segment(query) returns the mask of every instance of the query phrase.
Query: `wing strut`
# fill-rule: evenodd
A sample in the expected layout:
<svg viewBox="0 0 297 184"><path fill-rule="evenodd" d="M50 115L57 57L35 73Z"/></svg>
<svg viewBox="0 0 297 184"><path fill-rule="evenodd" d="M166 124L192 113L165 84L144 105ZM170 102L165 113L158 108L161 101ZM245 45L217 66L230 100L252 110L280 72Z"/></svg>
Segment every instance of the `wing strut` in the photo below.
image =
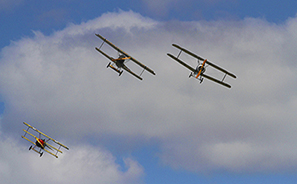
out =
<svg viewBox="0 0 297 184"><path fill-rule="evenodd" d="M146 70L150 73L154 75L156 75L154 71L134 58L129 55L120 49L105 38L98 34L94 34L108 44L117 51L128 57L131 57L131 60L138 65Z"/></svg>
<svg viewBox="0 0 297 184"><path fill-rule="evenodd" d="M223 78L222 81L223 82L227 75L227 73L226 72Z"/></svg>
<svg viewBox="0 0 297 184"><path fill-rule="evenodd" d="M227 75L232 76L230 77L236 78L236 76L235 75L220 67L210 62L206 59L204 59L201 57L191 52L190 51L175 44L172 44L172 47L173 46L180 50L179 54L176 57L168 53L166 54L170 57L178 62L182 65L198 75L195 76L195 78L198 78L199 76L204 77L210 80L220 84L226 87L230 88L232 87L228 84L224 82L225 79ZM210 66L224 73L222 80L219 80L210 76L204 74L202 71L205 65ZM196 70L178 58L181 55L182 51L197 59L198 59L198 64L199 68L199 71L197 66ZM202 65L200 67L200 63L199 61L203 61ZM192 76L192 75L193 74L189 75ZM202 83L202 80L201 81Z"/></svg>
<svg viewBox="0 0 297 184"><path fill-rule="evenodd" d="M105 41L104 39L101 45L100 44L99 51L103 45L105 42Z"/></svg>
<svg viewBox="0 0 297 184"><path fill-rule="evenodd" d="M182 51L181 49L177 57L178 59L180 55L181 55Z"/></svg>
<svg viewBox="0 0 297 184"><path fill-rule="evenodd" d="M144 68L140 74L140 76L144 73L145 69Z"/></svg>

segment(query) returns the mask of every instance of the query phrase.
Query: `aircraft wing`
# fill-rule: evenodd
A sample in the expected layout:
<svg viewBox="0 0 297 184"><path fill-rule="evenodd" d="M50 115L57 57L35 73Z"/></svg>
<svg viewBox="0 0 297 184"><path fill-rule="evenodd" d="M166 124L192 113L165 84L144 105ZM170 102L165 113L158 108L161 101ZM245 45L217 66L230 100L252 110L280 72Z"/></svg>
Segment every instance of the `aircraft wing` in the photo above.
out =
<svg viewBox="0 0 297 184"><path fill-rule="evenodd" d="M32 126L28 124L25 122L23 122L24 124L30 128L46 137L54 142L59 145L63 147L68 150L69 150L69 148L61 143L52 138L48 136L42 132L38 130ZM26 132L32 136L36 138L35 136L28 132L24 130Z"/></svg>
<svg viewBox="0 0 297 184"><path fill-rule="evenodd" d="M131 74L140 80L142 80L142 78L133 72L126 66L125 66L121 68L123 68L123 69Z"/></svg>
<svg viewBox="0 0 297 184"><path fill-rule="evenodd" d="M29 132L23 129L23 131L30 135L36 139L38 138ZM23 136L22 135L22 137L23 137ZM34 144L35 144L35 143L34 142Z"/></svg>
<svg viewBox="0 0 297 184"><path fill-rule="evenodd" d="M190 66L184 62L174 56L169 53L166 54L171 57L173 59L180 63L180 64L184 66L193 72L195 72L195 69Z"/></svg>
<svg viewBox="0 0 297 184"><path fill-rule="evenodd" d="M154 71L153 70L149 68L145 65L138 61L134 58L128 55L126 56L131 57L132 62L133 61L141 67L149 72L154 75L156 75Z"/></svg>
<svg viewBox="0 0 297 184"><path fill-rule="evenodd" d="M173 44L171 45L179 49L192 56L202 61L206 60L201 57L191 52L186 49L179 46L175 44Z"/></svg>
<svg viewBox="0 0 297 184"><path fill-rule="evenodd" d="M95 48L96 50L106 57L113 62L114 62L113 58L108 55L96 47Z"/></svg>
<svg viewBox="0 0 297 184"><path fill-rule="evenodd" d="M230 76L234 78L235 78L237 77L233 74L218 66L212 63L207 60L206 63L207 64L218 70L223 72L224 73L225 73ZM201 57L191 52L186 49L179 46L175 44L173 44L171 45L179 49L192 56L202 61L206 59L204 59Z"/></svg>
<svg viewBox="0 0 297 184"><path fill-rule="evenodd" d="M231 86L230 85L219 80L204 74L201 74L201 76L210 80L217 83L229 88L231 88Z"/></svg>
<svg viewBox="0 0 297 184"><path fill-rule="evenodd" d="M50 147L52 149L56 150L56 151L61 153L63 152L59 149L58 149L51 145L47 143L46 142L46 146Z"/></svg>
<svg viewBox="0 0 297 184"><path fill-rule="evenodd" d="M46 142L46 146L50 147L50 148L55 150L61 153L62 153L62 151L58 149ZM30 135L36 139L38 138L29 132L23 129L23 131ZM37 145L32 141L30 140L26 137L22 136L22 138L23 138L35 145ZM50 140L52 139L47 139Z"/></svg>
<svg viewBox="0 0 297 184"><path fill-rule="evenodd" d="M206 61L206 63L214 68L223 72L224 73L225 73L230 76L234 78L235 78L237 77L233 74L218 66L208 61Z"/></svg>
<svg viewBox="0 0 297 184"><path fill-rule="evenodd" d="M44 148L43 150L55 157L57 158L59 157L48 150Z"/></svg>
<svg viewBox="0 0 297 184"><path fill-rule="evenodd" d="M113 44L105 38L98 34L94 34L108 44L116 50L121 53L128 57L130 57L130 59L141 67L143 68L152 74L155 75L155 72L151 69L145 65L135 59L120 49Z"/></svg>
<svg viewBox="0 0 297 184"><path fill-rule="evenodd" d="M21 137L25 139L34 145L36 145L35 142L32 141L26 137L22 136Z"/></svg>

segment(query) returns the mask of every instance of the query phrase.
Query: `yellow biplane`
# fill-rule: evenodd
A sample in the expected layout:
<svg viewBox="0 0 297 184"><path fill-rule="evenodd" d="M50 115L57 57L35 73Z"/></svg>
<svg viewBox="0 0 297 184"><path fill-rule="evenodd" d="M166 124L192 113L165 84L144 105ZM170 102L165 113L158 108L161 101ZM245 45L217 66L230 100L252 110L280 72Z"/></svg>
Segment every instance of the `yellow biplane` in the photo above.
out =
<svg viewBox="0 0 297 184"><path fill-rule="evenodd" d="M58 158L57 154L60 152L62 154L61 147L63 147L68 150L69 150L69 148L59 142L48 136L43 133L25 122L22 122L27 126L28 126L27 130L23 129L24 133L25 132L24 136L20 136L25 139L34 145L29 147L29 150L32 150L31 149L37 153L40 154L40 158L43 154L42 150L43 150L55 157ZM33 134L29 132L29 129L31 129L38 133L39 135L39 137L34 136ZM31 135L31 136L36 139L33 141L26 137L27 134ZM49 142L52 142L58 145L58 148L55 147L49 144ZM37 149L36 148L36 147L40 148L39 150ZM56 151L56 153L55 154L52 152ZM51 150L49 150L45 148L49 148Z"/></svg>
<svg viewBox="0 0 297 184"><path fill-rule="evenodd" d="M236 76L235 75L216 65L210 62L206 59L204 59L201 57L191 52L186 49L174 44L171 45L173 46L180 50L180 51L177 57L174 56L169 53L167 53L167 55L181 64L187 68L192 71L189 76L190 77L194 77L200 80L200 83L202 83L203 79L203 77L210 80L229 88L232 86L224 82L224 80L226 77L228 75L234 78L236 78ZM198 59L198 65L195 69L187 64L181 60L180 61L179 57L183 51L184 52L197 59ZM224 73L222 80L218 80L218 79L212 77L205 74L206 68L206 66L210 66ZM201 62L202 60L202 64Z"/></svg>
<svg viewBox="0 0 297 184"><path fill-rule="evenodd" d="M115 71L119 73L119 77L122 73L124 71L120 69L122 68L123 69L137 78L141 80L142 80L141 76L145 70L149 72L154 75L155 75L155 72L151 69L149 68L145 65L138 61L134 58L130 56L126 53L117 47L109 41L100 35L98 34L94 34L98 37L103 40L103 42L99 48L95 47L95 49L107 58L113 62L112 64L111 62L107 65L107 69L109 67ZM120 53L118 58L113 58L111 57L101 50L101 48L105 42L109 45L114 49ZM143 70L140 75L135 74L134 72L129 69L125 63L127 61L129 61L130 60L132 61L141 67L143 68ZM115 63L115 67L114 65Z"/></svg>

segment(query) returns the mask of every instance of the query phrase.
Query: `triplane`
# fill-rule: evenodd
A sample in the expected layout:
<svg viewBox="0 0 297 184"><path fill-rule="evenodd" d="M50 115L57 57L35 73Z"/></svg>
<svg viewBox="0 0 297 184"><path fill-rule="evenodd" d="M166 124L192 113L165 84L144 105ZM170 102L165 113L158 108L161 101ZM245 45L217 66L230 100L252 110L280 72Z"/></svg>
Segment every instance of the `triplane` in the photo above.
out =
<svg viewBox="0 0 297 184"><path fill-rule="evenodd" d="M33 147L32 144L29 148L30 151L31 149L37 153L40 154L40 158L43 154L42 150L43 150L57 158L59 157L57 156L58 152L62 153L63 152L59 149L62 147L63 147L68 150L70 149L61 143L48 136L43 133L25 122L22 122L27 126L28 126L27 130L22 129L26 133L22 137L34 145ZM29 129L31 129L38 133L39 133L39 138L38 138L29 132ZM25 136L28 134L35 138L35 142L32 141ZM48 142L52 142L51 141L58 145L60 147L58 148L57 148L49 144ZM53 151L55 150L56 152L55 154L52 152L44 148L46 148L46 147ZM36 148L36 147L40 148L39 150L37 149Z"/></svg>
<svg viewBox="0 0 297 184"><path fill-rule="evenodd" d="M200 80L200 83L202 83L203 79L203 77L213 81L222 85L226 87L231 88L231 85L228 84L224 82L224 80L226 77L228 75L234 78L236 78L237 77L233 74L218 66L195 54L175 44L172 44L172 47L173 46L180 50L180 51L177 57L174 56L169 53L166 54L187 68L192 71L189 76L190 77L194 77ZM195 69L179 59L180 54L181 56L182 51L197 59L198 59L198 65ZM204 74L206 70L206 65L209 66L210 66L224 73L222 80L219 80L208 75Z"/></svg>
<svg viewBox="0 0 297 184"><path fill-rule="evenodd" d="M109 67L115 71L119 73L119 77L122 74L123 70L121 70L121 68L125 70L137 78L141 80L142 80L141 75L143 74L144 70L146 70L152 74L155 75L155 73L154 71L132 57L123 51L121 50L109 41L100 35L98 34L94 34L98 37L103 40L103 42L99 48L95 47L96 50L113 62L112 64L111 62L107 65L107 69ZM114 49L120 53L118 58L115 58L117 59L111 57L101 50L101 48L105 42L111 46ZM140 75L138 75L131 71L125 64L126 61L128 61L130 60L137 64L141 67L143 68L143 70ZM114 65L115 63L115 67Z"/></svg>

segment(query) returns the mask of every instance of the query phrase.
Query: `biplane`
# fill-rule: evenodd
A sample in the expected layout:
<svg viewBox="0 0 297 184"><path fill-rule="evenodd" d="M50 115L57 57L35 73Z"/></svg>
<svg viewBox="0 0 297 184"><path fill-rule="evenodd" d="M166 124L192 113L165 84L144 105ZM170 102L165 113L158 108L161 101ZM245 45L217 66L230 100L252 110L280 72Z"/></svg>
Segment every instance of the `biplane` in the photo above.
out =
<svg viewBox="0 0 297 184"><path fill-rule="evenodd" d="M155 72L151 69L135 59L117 47L105 38L98 34L94 34L98 37L103 40L103 42L99 48L95 47L95 49L111 61L113 62L111 64L111 62L107 65L107 69L109 67L120 74L119 75L120 77L123 71L124 70L120 70L123 69L137 78L141 80L142 80L142 78L141 76L145 70L149 72L154 75L155 75ZM117 58L113 58L111 57L101 50L102 47L104 43L106 43L109 45L119 53L119 57ZM138 75L129 69L125 63L130 60L132 61L141 67L143 68L143 70L140 75Z"/></svg>
<svg viewBox="0 0 297 184"><path fill-rule="evenodd" d="M180 50L180 51L177 57L174 56L169 53L167 53L168 56L175 60L182 65L191 70L189 77L194 77L200 80L200 83L202 83L204 78L208 79L222 85L226 87L231 88L231 85L228 84L224 82L225 79L227 75L231 76L231 77L235 78L237 77L233 74L220 67L197 55L191 52L186 49L174 44L171 45L173 46ZM197 59L198 59L198 64L196 68L197 69L195 69L181 60L179 57L180 56L182 52L184 52ZM217 79L212 77L205 74L206 68L208 66L210 66L224 73L222 80Z"/></svg>
<svg viewBox="0 0 297 184"><path fill-rule="evenodd" d="M48 136L30 125L25 122L22 122L27 126L28 126L27 130L23 129L24 133L25 132L24 136L20 136L25 139L34 145L33 147L32 144L29 148L30 151L31 149L40 155L40 158L43 154L43 151L45 151L55 157L58 158L57 154L63 152L60 150L62 146L63 147L68 150L70 149L61 143ZM31 133L29 131L30 128L39 134L39 137L37 137ZM34 138L35 138L34 142L25 136L28 134L30 135ZM55 147L49 144L49 142L52 142L58 145L58 148ZM53 152L55 151L56 153ZM37 147L39 148L36 148ZM47 148L49 149L46 149Z"/></svg>

